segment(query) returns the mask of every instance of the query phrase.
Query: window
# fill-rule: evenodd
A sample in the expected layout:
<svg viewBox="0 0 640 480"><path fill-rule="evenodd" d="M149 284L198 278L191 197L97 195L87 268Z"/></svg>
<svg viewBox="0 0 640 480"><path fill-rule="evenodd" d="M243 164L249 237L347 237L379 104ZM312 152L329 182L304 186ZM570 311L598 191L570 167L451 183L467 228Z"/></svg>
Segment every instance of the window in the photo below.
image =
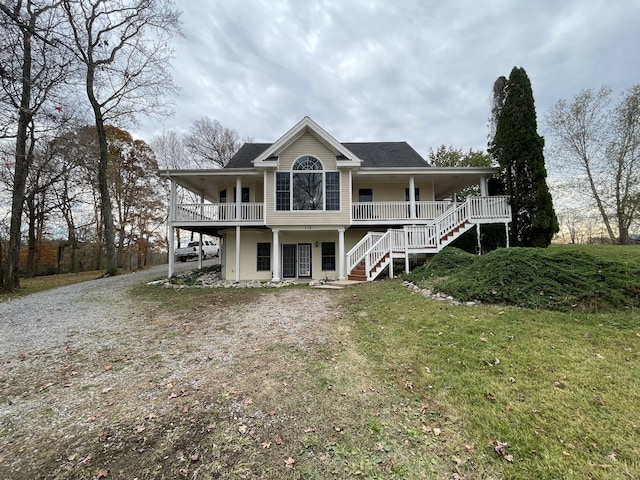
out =
<svg viewBox="0 0 640 480"><path fill-rule="evenodd" d="M358 194L358 201L361 202L372 202L373 200L372 189L370 188L365 188L367 189L360 188Z"/></svg>
<svg viewBox="0 0 640 480"><path fill-rule="evenodd" d="M317 158L309 156L304 156L296 160L292 168L293 188L293 210L321 210L324 208L323 199L323 183L322 164Z"/></svg>
<svg viewBox="0 0 640 480"><path fill-rule="evenodd" d="M336 271L335 246L335 242L322 242L322 253L322 271Z"/></svg>
<svg viewBox="0 0 640 480"><path fill-rule="evenodd" d="M340 172L326 172L326 205L325 209L334 211L336 210L340 210Z"/></svg>
<svg viewBox="0 0 640 480"><path fill-rule="evenodd" d="M227 201L227 192L225 188L224 190L220 191L220 203L226 203Z"/></svg>
<svg viewBox="0 0 640 480"><path fill-rule="evenodd" d="M312 156L306 155L295 161L290 172L276 172L276 210L340 210L340 172L323 172L323 167L320 160Z"/></svg>
<svg viewBox="0 0 640 480"><path fill-rule="evenodd" d="M289 172L276 172L276 210L290 210L290 176Z"/></svg>
<svg viewBox="0 0 640 480"><path fill-rule="evenodd" d="M271 269L270 265L271 253L271 244L259 242L257 245L257 271L270 271Z"/></svg>

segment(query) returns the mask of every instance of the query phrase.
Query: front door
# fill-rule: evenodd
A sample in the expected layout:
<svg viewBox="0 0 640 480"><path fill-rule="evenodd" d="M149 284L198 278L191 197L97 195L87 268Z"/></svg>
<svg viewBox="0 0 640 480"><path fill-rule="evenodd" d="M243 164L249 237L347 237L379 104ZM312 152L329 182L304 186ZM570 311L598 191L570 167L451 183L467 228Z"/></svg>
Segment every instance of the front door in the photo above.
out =
<svg viewBox="0 0 640 480"><path fill-rule="evenodd" d="M297 244L282 244L282 272L283 278L295 278L297 271L296 267L297 253Z"/></svg>
<svg viewBox="0 0 640 480"><path fill-rule="evenodd" d="M298 244L298 277L311 277L311 244L304 243L306 244Z"/></svg>
<svg viewBox="0 0 640 480"><path fill-rule="evenodd" d="M312 247L310 243L303 243L299 244L282 244L282 274L283 278L311 277L311 267Z"/></svg>

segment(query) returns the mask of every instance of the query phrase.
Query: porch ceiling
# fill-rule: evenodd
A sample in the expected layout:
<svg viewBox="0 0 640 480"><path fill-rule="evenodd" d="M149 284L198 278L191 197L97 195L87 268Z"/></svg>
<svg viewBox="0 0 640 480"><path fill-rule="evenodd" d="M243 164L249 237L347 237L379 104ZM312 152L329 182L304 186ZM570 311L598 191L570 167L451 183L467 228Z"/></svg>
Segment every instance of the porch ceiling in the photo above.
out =
<svg viewBox="0 0 640 480"><path fill-rule="evenodd" d="M446 168L429 167L422 169L412 169L392 171L388 169L361 169L353 173L353 185L374 184L405 183L409 185L409 179L412 175L416 182L431 182L434 186L434 193L436 200L445 198L470 186L479 184L483 177L489 178L495 174L496 168L479 168L475 167L461 168Z"/></svg>
<svg viewBox="0 0 640 480"><path fill-rule="evenodd" d="M209 170L197 169L191 170L163 170L159 171L160 176L174 181L179 185L199 195L201 195L207 200L215 202L219 200L219 191L225 188L229 184L230 180L234 182L237 177L249 179L261 179L263 174L253 169L213 169Z"/></svg>

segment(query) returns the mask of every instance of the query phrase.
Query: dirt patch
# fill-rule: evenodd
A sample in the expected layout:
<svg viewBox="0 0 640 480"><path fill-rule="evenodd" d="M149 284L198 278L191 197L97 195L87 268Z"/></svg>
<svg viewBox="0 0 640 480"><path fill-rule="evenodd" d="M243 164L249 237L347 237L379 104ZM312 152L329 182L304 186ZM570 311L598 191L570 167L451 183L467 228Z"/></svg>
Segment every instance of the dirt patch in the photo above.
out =
<svg viewBox="0 0 640 480"><path fill-rule="evenodd" d="M258 438L251 425L259 419L264 426L286 421L275 405L265 407L274 395L282 395L289 375L303 363L308 349L320 350L326 341L336 301L332 292L297 288L238 296L243 303L228 303L234 294L227 291L207 294L211 298L177 314L160 309L152 304L140 305L114 318L110 329L68 336L66 343L42 349L36 347L15 355L0 357L0 478L126 478L135 463L139 478L173 478L190 475L202 464L202 444L216 437L216 444L208 444L207 452L226 464L217 465L215 458L208 458L209 472L226 470L243 449L238 439L255 442ZM224 445L224 435L234 433L235 442ZM265 437L264 442L277 442Z"/></svg>

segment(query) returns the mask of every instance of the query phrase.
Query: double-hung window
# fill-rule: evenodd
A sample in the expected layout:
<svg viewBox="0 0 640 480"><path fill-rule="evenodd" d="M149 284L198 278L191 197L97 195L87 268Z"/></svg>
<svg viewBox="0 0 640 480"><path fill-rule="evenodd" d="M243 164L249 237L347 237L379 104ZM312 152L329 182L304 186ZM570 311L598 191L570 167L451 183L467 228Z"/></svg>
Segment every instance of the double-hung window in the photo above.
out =
<svg viewBox="0 0 640 480"><path fill-rule="evenodd" d="M271 271L271 266L270 262L271 258L271 244L266 242L258 242L257 245L257 271Z"/></svg>
<svg viewBox="0 0 640 480"><path fill-rule="evenodd" d="M322 271L336 271L336 261L335 246L335 242L322 242L322 252L321 250L322 258Z"/></svg>

